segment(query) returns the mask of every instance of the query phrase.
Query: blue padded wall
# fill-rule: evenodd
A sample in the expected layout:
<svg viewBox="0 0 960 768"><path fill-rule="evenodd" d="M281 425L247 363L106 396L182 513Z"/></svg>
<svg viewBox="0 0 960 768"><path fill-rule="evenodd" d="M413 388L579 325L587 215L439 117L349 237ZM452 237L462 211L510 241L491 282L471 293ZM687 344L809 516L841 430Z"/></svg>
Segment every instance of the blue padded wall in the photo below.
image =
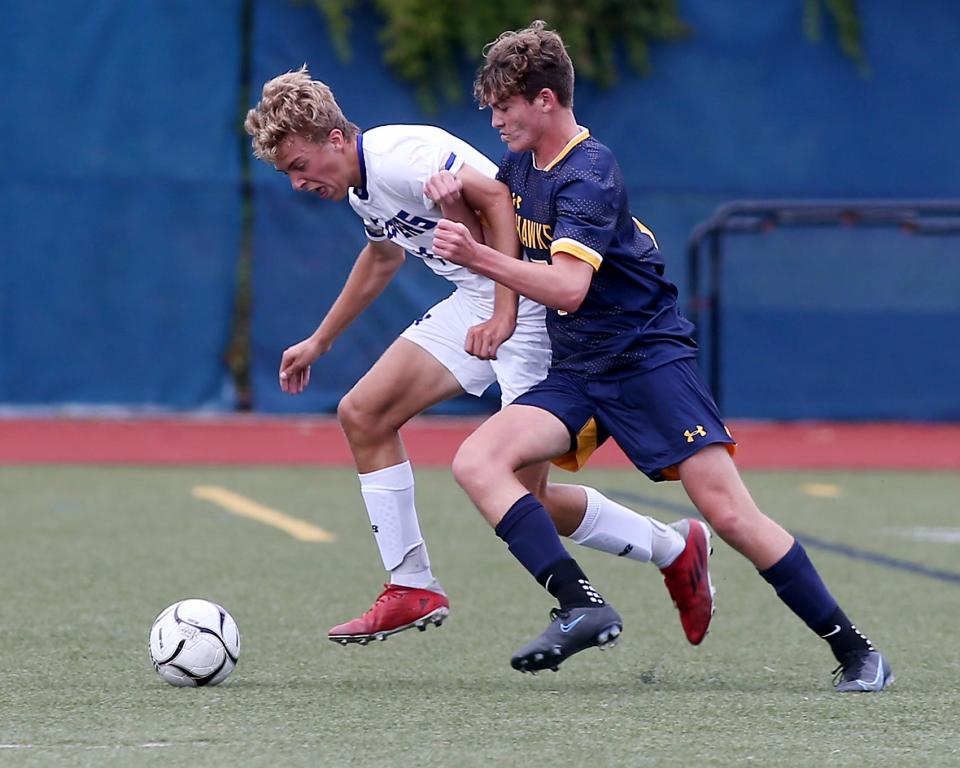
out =
<svg viewBox="0 0 960 768"><path fill-rule="evenodd" d="M678 7L693 31L688 39L653 48L653 77L625 76L617 88L602 92L581 81L576 94L577 119L618 153L636 214L657 233L672 278L686 295L685 244L692 227L727 199L769 197L951 197L960 194L960 157L955 149L960 116L960 54L954 35L960 24L960 6L941 3L912 5L908 14L893 0L860 5L869 71L863 72L839 51L829 17L825 16L822 42L815 44L805 38L801 3L682 0ZM768 238L738 247L763 250L754 263L731 252L728 262L731 297L725 331L724 403L727 415L787 418L957 418L958 361L945 354L938 330L957 326L957 302L925 299L930 285L960 285L955 239L881 238L860 231L839 235L822 231L812 241L805 236ZM258 162L255 169L255 256L254 375L256 408L273 411L329 409L406 324L448 287L415 262L316 369L309 393L294 399L280 394L275 375L282 348L308 335L328 308L364 239L359 223L347 206L301 198L272 170ZM478 113L469 96L470 73L464 73L464 102L425 116L408 86L389 73L380 58L375 21L357 19L352 37L353 59L345 64L335 55L322 19L311 4L261 0L256 4L253 75L255 93L267 78L305 63L334 89L347 115L363 128L391 122L434 122L465 138L496 159L502 151L486 113ZM905 267L913 271L915 298L880 296L872 303L858 283L902 282ZM830 298L831 288L811 292L801 303L786 300L795 282L836 280L838 295L867 297L840 303ZM878 336L910 336L915 361L908 371L876 341ZM884 389L863 389L867 371L886 382ZM832 336L837 344L832 353L811 343ZM830 256L808 259L810 250ZM479 407L496 408L495 397Z"/></svg>
<svg viewBox="0 0 960 768"><path fill-rule="evenodd" d="M240 141L237 131L241 59L241 1L225 0L200 3L179 0L89 0L85 2L4 3L0 39L0 73L4 86L0 169L0 404L45 406L64 404L181 408L234 406L224 356L229 337L240 232Z"/></svg>

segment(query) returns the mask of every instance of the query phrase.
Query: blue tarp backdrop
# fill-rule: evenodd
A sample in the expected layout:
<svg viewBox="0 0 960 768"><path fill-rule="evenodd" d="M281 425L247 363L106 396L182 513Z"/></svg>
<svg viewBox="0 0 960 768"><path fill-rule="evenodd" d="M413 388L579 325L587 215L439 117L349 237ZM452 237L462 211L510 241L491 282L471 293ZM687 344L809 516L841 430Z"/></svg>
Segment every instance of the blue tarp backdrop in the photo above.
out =
<svg viewBox="0 0 960 768"><path fill-rule="evenodd" d="M233 404L224 356L229 337L240 234L240 156L237 120L240 97L241 32L239 0L221 0L199 3L181 0L86 0L82 2L3 2L0 37L3 95L0 176L0 403L46 405L73 403L184 408Z"/></svg>
<svg viewBox="0 0 960 768"><path fill-rule="evenodd" d="M618 153L636 214L655 230L682 299L686 282L684 247L691 229L724 201L740 197L951 197L960 194L960 156L954 147L960 123L960 58L952 33L960 24L960 9L940 3L916 3L907 14L892 0L861 6L870 72L865 74L840 52L828 24L820 45L805 39L800 4L688 1L679 5L693 32L690 39L654 49L652 78L627 77L615 90L601 91L579 82L576 100L577 118ZM960 360L948 340L960 329L960 292L946 287L960 285L960 239L821 230L742 240L729 246L723 388L726 415L765 418L960 418ZM282 395L276 385L277 362L284 346L310 334L331 302L363 241L362 229L348 208L301 197L270 169L259 163L255 171L255 403L262 410L328 409L407 323L447 288L416 262L314 371L310 392L295 399ZM345 64L334 55L322 20L310 6L273 0L257 3L253 71L254 86L303 63L332 87L347 115L362 128L393 122L437 122L497 159L503 150L487 119L469 99L469 79L464 80L465 102L426 119L408 87L398 83L380 62L373 25L359 22L352 36L353 59ZM467 400L453 408L478 407Z"/></svg>
<svg viewBox="0 0 960 768"><path fill-rule="evenodd" d="M895 228L814 228L777 230L763 234L727 236L725 247L720 394L725 412L773 419L960 419L960 372L956 339L960 326L960 235L949 238L905 233Z"/></svg>
<svg viewBox="0 0 960 768"><path fill-rule="evenodd" d="M0 167L0 404L88 403L185 408L234 405L225 362L242 220L241 158L251 150L239 126L242 109L256 101L263 81L307 62L314 76L329 82L349 118L364 128L387 123L436 122L498 160L502 149L495 133L469 98L471 73L464 72L463 102L426 116L412 93L382 63L375 16L354 19L351 61L339 60L314 2L286 0L143 0L33 3L0 1L5 23L0 29L0 70L5 86ZM671 276L686 297L685 242L692 228L723 202L735 198L960 198L960 49L956 44L960 5L927 0L905 7L893 0L860 3L867 74L840 52L828 17L820 44L805 39L801 3L679 0L691 37L653 48L651 78L628 75L608 92L577 83L576 117L619 155L635 214L656 232ZM820 229L731 238L727 250L723 389L725 414L732 417L960 419L960 357L952 353L960 324L960 237L912 237L900 232ZM253 264L252 364L253 404L261 412L329 411L399 332L450 288L412 258L386 292L315 367L309 390L295 399L279 392L276 375L282 349L311 333L336 295L365 239L350 206L292 192L285 177L252 160ZM251 9L250 93L242 94L244 7ZM443 411L491 410L498 398L457 400Z"/></svg>

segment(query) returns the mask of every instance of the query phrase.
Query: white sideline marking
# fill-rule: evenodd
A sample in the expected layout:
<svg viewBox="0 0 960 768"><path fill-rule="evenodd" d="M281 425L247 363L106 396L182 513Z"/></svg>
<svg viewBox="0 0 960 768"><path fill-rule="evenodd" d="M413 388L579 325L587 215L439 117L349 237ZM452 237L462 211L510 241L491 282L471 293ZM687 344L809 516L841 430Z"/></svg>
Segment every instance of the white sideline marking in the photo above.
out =
<svg viewBox="0 0 960 768"><path fill-rule="evenodd" d="M281 512L265 506L243 496L218 486L197 486L191 491L194 497L211 502L232 513L279 529L300 541L313 542L335 542L335 536L325 530L305 521L287 515Z"/></svg>
<svg viewBox="0 0 960 768"><path fill-rule="evenodd" d="M174 746L169 743L146 743L138 745L94 745L72 744L37 745L33 744L0 744L0 749L30 749L34 748L49 749L123 749L156 748Z"/></svg>
<svg viewBox="0 0 960 768"><path fill-rule="evenodd" d="M891 527L881 529L883 532L916 541L937 543L960 544L960 528L916 526L912 527Z"/></svg>

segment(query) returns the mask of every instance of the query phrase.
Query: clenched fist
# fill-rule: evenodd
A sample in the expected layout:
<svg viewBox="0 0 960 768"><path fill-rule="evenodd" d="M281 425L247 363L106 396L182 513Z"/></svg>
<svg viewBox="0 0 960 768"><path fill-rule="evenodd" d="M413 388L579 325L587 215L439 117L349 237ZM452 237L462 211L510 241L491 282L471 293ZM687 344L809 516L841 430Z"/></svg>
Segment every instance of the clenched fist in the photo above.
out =
<svg viewBox="0 0 960 768"><path fill-rule="evenodd" d="M470 233L466 225L446 219L441 219L434 230L433 251L436 255L448 261L466 267L470 267L477 257L477 243Z"/></svg>

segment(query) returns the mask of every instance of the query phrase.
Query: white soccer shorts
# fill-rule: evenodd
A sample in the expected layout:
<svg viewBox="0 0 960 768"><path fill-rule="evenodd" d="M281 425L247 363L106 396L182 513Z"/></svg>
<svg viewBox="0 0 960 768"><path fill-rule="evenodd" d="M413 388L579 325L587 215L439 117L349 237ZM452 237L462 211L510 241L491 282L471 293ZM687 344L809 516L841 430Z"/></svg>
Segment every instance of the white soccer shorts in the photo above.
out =
<svg viewBox="0 0 960 768"><path fill-rule="evenodd" d="M551 360L551 348L542 315L519 319L514 334L498 348L496 360L482 360L465 352L464 345L468 329L490 318L481 315L469 301L458 290L427 311L400 335L426 350L451 372L467 393L479 396L496 380L501 387L503 407L546 377Z"/></svg>

